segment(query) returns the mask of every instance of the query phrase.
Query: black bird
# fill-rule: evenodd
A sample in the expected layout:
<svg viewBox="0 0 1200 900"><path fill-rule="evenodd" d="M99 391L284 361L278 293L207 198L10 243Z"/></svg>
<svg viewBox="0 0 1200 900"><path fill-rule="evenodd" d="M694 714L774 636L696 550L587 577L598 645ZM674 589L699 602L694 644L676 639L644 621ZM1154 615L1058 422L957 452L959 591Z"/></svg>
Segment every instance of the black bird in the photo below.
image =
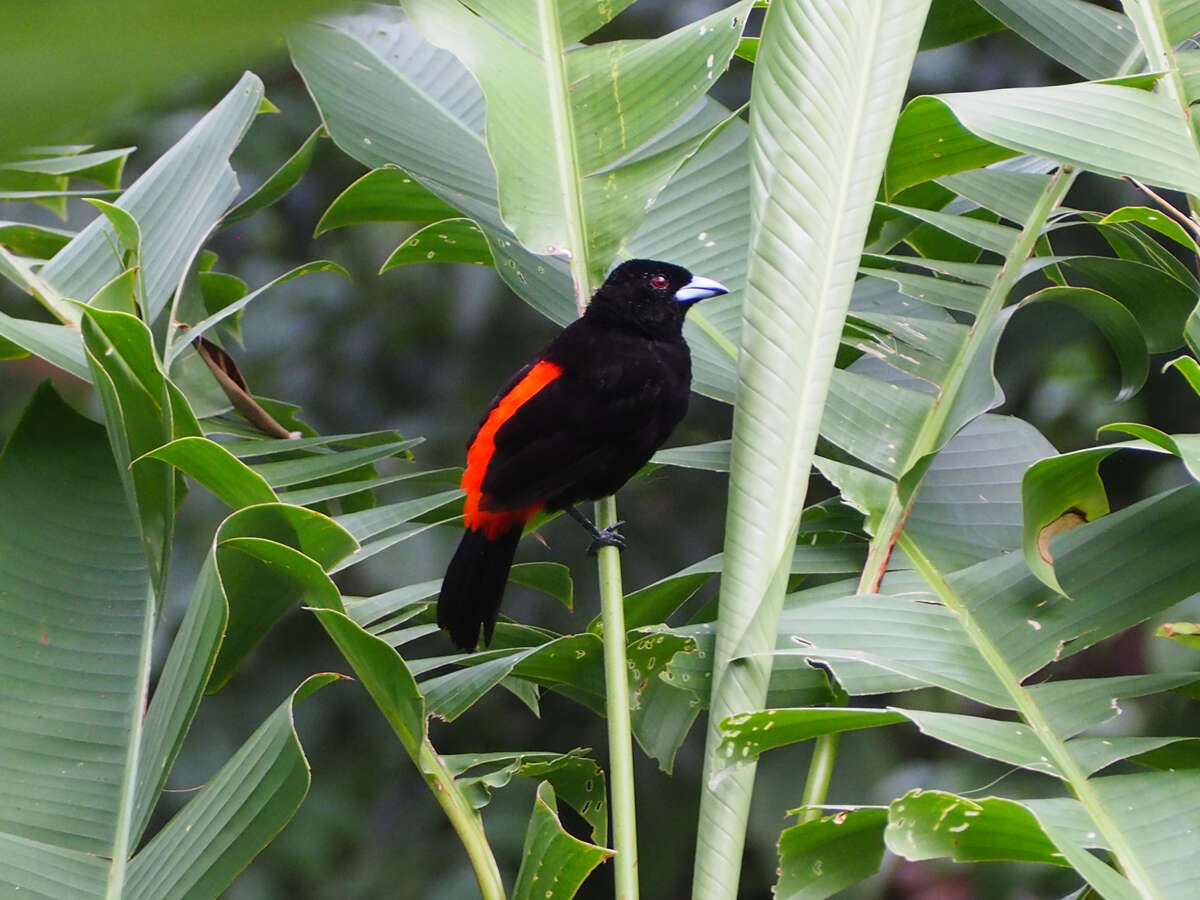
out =
<svg viewBox="0 0 1200 900"><path fill-rule="evenodd" d="M464 513L465 533L447 569L438 601L438 622L459 649L475 650L482 625L484 644L490 643L515 550L525 524L540 511L567 511L590 531L595 545L624 545L614 527L601 531L573 507L577 502L599 499L615 492L651 458L685 414L690 395L691 359L681 331L687 311L697 301L728 292L724 286L669 263L636 259L617 266L593 297L583 316L566 327L509 380L496 395L468 444L467 465L461 484L466 494Z"/></svg>

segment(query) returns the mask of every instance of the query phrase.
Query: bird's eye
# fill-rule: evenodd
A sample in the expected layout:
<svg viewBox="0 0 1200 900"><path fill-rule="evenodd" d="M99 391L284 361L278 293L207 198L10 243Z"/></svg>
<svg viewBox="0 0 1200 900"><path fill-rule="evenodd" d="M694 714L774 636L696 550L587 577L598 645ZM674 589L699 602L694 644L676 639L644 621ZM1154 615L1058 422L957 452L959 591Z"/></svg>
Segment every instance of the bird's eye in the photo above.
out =
<svg viewBox="0 0 1200 900"><path fill-rule="evenodd" d="M660 274L656 274L650 277L650 285L659 291L667 288L670 280L664 275Z"/></svg>

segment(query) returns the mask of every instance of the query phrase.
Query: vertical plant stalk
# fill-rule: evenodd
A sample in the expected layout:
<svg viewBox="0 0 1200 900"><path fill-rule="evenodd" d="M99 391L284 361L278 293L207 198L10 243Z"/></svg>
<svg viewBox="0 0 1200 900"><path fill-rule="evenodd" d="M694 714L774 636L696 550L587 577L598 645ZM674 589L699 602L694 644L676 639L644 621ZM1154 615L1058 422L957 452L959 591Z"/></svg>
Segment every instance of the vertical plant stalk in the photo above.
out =
<svg viewBox="0 0 1200 900"><path fill-rule="evenodd" d="M636 815L632 757L632 732L629 707L622 583L619 552L615 547L601 547L597 554L604 650L612 821L616 896L622 900L634 900L638 897ZM565 220L568 231L568 246L565 250L575 286L577 311L582 315L594 289L582 198L583 187L571 114L570 95L560 31L557 0L538 0L541 52L547 83L559 88L550 92L549 115L555 137L555 161L560 183L564 185ZM617 519L615 498L611 496L597 502L594 513L599 528L615 525Z"/></svg>
<svg viewBox="0 0 1200 900"><path fill-rule="evenodd" d="M885 3L880 0L774 0L768 8L752 88L750 149L752 165L750 259L743 308L725 549L692 897L723 900L736 897L754 777L753 765L727 772L718 725L727 716L760 708L765 700L780 613L820 421L867 226L927 9L927 0ZM822 744L819 769L829 771L833 747Z"/></svg>
<svg viewBox="0 0 1200 900"><path fill-rule="evenodd" d="M637 873L637 840L632 739L628 686L622 580L619 549L612 546L603 546L597 553L601 602L601 615L605 673L609 755L609 776L613 833L615 896L621 900L636 900L639 892ZM596 525L602 529L617 524L615 497L609 496L595 503Z"/></svg>
<svg viewBox="0 0 1200 900"><path fill-rule="evenodd" d="M481 818L459 789L453 778L442 764L427 738L420 745L417 762L437 800L447 816L467 853L475 874L484 900L505 900L505 889L493 854L483 829Z"/></svg>
<svg viewBox="0 0 1200 900"><path fill-rule="evenodd" d="M583 203L583 187L571 113L570 90L565 69L564 50L558 18L558 0L538 0L538 13L541 41L540 53L547 83L558 90L549 91L551 100L547 107L554 137L554 152L558 178L564 189L563 201L569 246L557 249L566 252L575 287L577 312L582 315L593 291ZM537 252L555 252L548 249L532 248Z"/></svg>
<svg viewBox="0 0 1200 900"><path fill-rule="evenodd" d="M1061 203L1075 180L1076 173L1065 169L1058 169L1022 227L1021 233L1006 258L999 275L991 284L965 340L950 365L949 374L930 415L924 421L903 470L908 471L923 457L936 451L940 437L973 361L983 346L1013 287L1021 274L1021 265L1033 251L1049 216ZM873 538L858 588L859 593L877 593L891 555L920 487L919 482L907 492L907 499L901 499L898 490L894 491Z"/></svg>

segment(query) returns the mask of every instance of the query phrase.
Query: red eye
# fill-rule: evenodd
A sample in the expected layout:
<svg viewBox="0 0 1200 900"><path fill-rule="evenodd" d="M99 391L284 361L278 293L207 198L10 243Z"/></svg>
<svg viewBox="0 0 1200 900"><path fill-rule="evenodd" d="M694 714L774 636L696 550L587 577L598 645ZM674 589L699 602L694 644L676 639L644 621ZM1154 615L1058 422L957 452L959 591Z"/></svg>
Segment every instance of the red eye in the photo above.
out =
<svg viewBox="0 0 1200 900"><path fill-rule="evenodd" d="M658 274L651 276L650 283L655 289L660 290L666 289L668 287L669 281L665 275Z"/></svg>

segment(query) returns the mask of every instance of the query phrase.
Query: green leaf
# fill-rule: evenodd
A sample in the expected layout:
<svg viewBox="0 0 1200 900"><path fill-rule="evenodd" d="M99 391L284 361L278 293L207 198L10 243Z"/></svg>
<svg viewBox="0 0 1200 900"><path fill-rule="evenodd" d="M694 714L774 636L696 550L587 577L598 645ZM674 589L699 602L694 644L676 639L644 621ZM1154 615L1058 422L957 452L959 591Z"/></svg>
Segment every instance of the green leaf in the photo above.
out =
<svg viewBox="0 0 1200 900"><path fill-rule="evenodd" d="M211 694L223 688L239 665L283 615L300 605L334 605L337 591L324 572L356 547L352 538L328 518L306 509L278 504L268 504L244 508L230 515L221 525L214 539L223 584L230 606L226 633L207 688Z"/></svg>
<svg viewBox="0 0 1200 900"><path fill-rule="evenodd" d="M125 313L132 316L138 316L138 269L132 268L127 270L107 284L90 299L89 305L97 309Z"/></svg>
<svg viewBox="0 0 1200 900"><path fill-rule="evenodd" d="M116 239L115 250L122 254L132 254L135 262L139 253L141 244L141 229L133 215L116 205L100 199L91 198L84 200L99 210L112 225Z"/></svg>
<svg viewBox="0 0 1200 900"><path fill-rule="evenodd" d="M1129 222L1136 222L1165 236L1195 253L1200 253L1200 248L1193 236L1174 219L1159 210L1146 207L1127 206L1108 214L1100 220L1100 224L1119 224Z"/></svg>
<svg viewBox="0 0 1200 900"><path fill-rule="evenodd" d="M305 140L293 155L256 190L244 200L226 212L220 222L220 228L224 229L242 220L275 203L293 189L299 182L310 167L319 138L324 134L323 127L318 127Z"/></svg>
<svg viewBox="0 0 1200 900"><path fill-rule="evenodd" d="M1085 83L1039 88L1024 88L941 95L936 99L946 105L963 127L984 140L1016 150L1052 158L1064 164L1115 177L1128 176L1157 185L1193 193L1200 189L1200 175L1196 175L1200 155L1181 121L1179 109L1161 94L1113 84Z"/></svg>
<svg viewBox="0 0 1200 900"><path fill-rule="evenodd" d="M620 245L639 224L648 204L717 123L695 105L731 58L751 4L746 0L655 40L612 42L570 49L564 21L557 11L547 17L531 6L518 13L492 3L473 11L452 0L407 4L409 15L428 40L452 51L478 79L489 107L487 146L496 167L500 216L523 246L536 254L557 255L566 250L587 262L585 283L576 286L584 298L600 283ZM591 22L599 26L618 10L599 6Z"/></svg>
<svg viewBox="0 0 1200 900"><path fill-rule="evenodd" d="M131 820L135 840L141 839L198 707L223 635L228 615L227 602L214 555L209 553L199 575L185 614L172 642L146 713Z"/></svg>
<svg viewBox="0 0 1200 900"><path fill-rule="evenodd" d="M1188 356L1181 356L1167 362L1163 367L1164 372L1172 367L1181 373L1195 392L1200 396L1200 363Z"/></svg>
<svg viewBox="0 0 1200 900"><path fill-rule="evenodd" d="M522 857L522 863L512 895L515 900L568 900L574 896L583 882L596 866L613 855L612 851L579 840L564 830L558 816L554 789L547 780L539 785L533 811L527 831Z"/></svg>
<svg viewBox="0 0 1200 900"><path fill-rule="evenodd" d="M752 176L750 255L739 340L737 405L734 411L728 520L712 682L711 724L764 704L778 619L826 394L842 327L908 72L929 4L917 1L898 7L875 3L813 4L775 0L768 9L752 90L752 106L772 113L752 118L750 152ZM711 726L706 740L705 789L702 796L694 884L695 898L726 897L735 893L753 773L748 767L710 786L708 776L722 766L718 732Z"/></svg>
<svg viewBox="0 0 1200 900"><path fill-rule="evenodd" d="M1023 152L1051 158L1065 164L1116 177L1128 176L1154 184L1192 193L1200 187L1200 177L1195 174L1200 155L1179 123L1179 110L1161 95L1119 85L1092 82L1048 87L1006 89L916 98L900 117L888 161L886 180L888 197L921 182L1002 160Z"/></svg>
<svg viewBox="0 0 1200 900"><path fill-rule="evenodd" d="M110 439L131 507L136 510L157 596L161 598L165 587L173 537L175 506L175 474L169 465L143 455L177 436L199 434L199 425L180 392L162 375L148 327L139 319L126 313L86 308L81 329L95 385L101 398Z"/></svg>
<svg viewBox="0 0 1200 900"><path fill-rule="evenodd" d="M237 192L237 181L228 160L253 118L262 95L262 81L248 72L228 95L124 192L116 204L139 223L143 238L141 250L148 322L156 319L179 282L190 261ZM87 226L43 268L40 275L62 295L77 299L91 296L126 267L112 248L113 227L102 215Z"/></svg>
<svg viewBox="0 0 1200 900"><path fill-rule="evenodd" d="M1064 268L1091 286L1112 296L1123 304L1133 315L1145 336L1147 346L1151 353L1165 352L1181 346L1185 321L1195 306L1195 287L1184 284L1159 268L1139 262L1101 257L1079 256L1063 262Z"/></svg>
<svg viewBox="0 0 1200 900"><path fill-rule="evenodd" d="M1019 231L1008 226L969 217L891 203L884 207L928 224L951 235L985 250L989 250L1004 255L1008 254L1019 236Z"/></svg>
<svg viewBox="0 0 1200 900"><path fill-rule="evenodd" d="M1143 696L1191 685L1196 673L1163 674L1051 681L1028 686L1028 692L1054 725L1055 733L1064 738L1069 738L1084 730L1103 723L1121 714L1120 699Z"/></svg>
<svg viewBox="0 0 1200 900"><path fill-rule="evenodd" d="M319 673L306 680L256 731L234 755L131 861L126 896L147 900L168 896L215 896L221 893L293 816L307 792L311 776L293 723L293 704L339 676Z"/></svg>
<svg viewBox="0 0 1200 900"><path fill-rule="evenodd" d="M1054 453L1054 448L1036 429L1019 419L988 414L979 417L963 428L929 463L904 528L946 571L961 568L1004 553L1019 550L1023 541L1021 495L1022 479L1030 465Z"/></svg>
<svg viewBox="0 0 1200 900"><path fill-rule="evenodd" d="M512 675L552 687L568 685L572 696L598 712L603 708L604 684L601 640L594 633L559 637L538 646L506 652L422 682L421 688L430 714L451 722L462 714L503 679Z"/></svg>
<svg viewBox="0 0 1200 900"><path fill-rule="evenodd" d="M894 282L904 294L918 300L946 308L976 314L986 293L979 284L966 284L948 279L916 274L892 269L862 267L859 271L866 275ZM924 260L912 259L913 265L932 266L937 264Z"/></svg>
<svg viewBox="0 0 1200 900"><path fill-rule="evenodd" d="M1200 650L1200 624L1185 622L1176 622L1160 625L1155 632L1155 636L1169 638L1176 641L1185 646L1195 649Z"/></svg>
<svg viewBox="0 0 1200 900"><path fill-rule="evenodd" d="M1 221L0 226L0 245L15 254L40 259L48 259L69 242L74 236L75 232L27 223Z"/></svg>
<svg viewBox="0 0 1200 900"><path fill-rule="evenodd" d="M1055 60L1089 79L1100 79L1124 73L1130 60L1139 48L1136 33L1127 16L1081 0L976 0L979 4L1004 24Z"/></svg>
<svg viewBox="0 0 1200 900"><path fill-rule="evenodd" d="M568 567L557 563L543 562L517 563L510 569L509 576L510 581L542 592L558 600L569 610L573 609L573 582Z"/></svg>
<svg viewBox="0 0 1200 900"><path fill-rule="evenodd" d="M545 752L500 753L442 755L441 759L463 792L471 797L475 808L481 808L489 802L493 791L503 787L515 776L545 779L555 790L592 828L592 840L603 846L607 838L608 817L605 775L593 759L586 758L587 750L577 749L564 754Z"/></svg>
<svg viewBox="0 0 1200 900"><path fill-rule="evenodd" d="M1050 587L1060 590L1058 580L1052 565L1051 540L1058 534L1102 517L1109 512L1108 498L1098 472L1099 463L1117 450L1128 449L1161 453L1170 451L1156 444L1145 441L1132 441L1100 446L1046 458L1032 465L1025 474L1022 486L1022 500L1024 508L1023 546L1026 563L1033 574Z"/></svg>
<svg viewBox="0 0 1200 900"><path fill-rule="evenodd" d="M823 900L876 873L882 862L884 847L882 840L887 819L887 811L883 809L865 808L842 811L830 816L801 823L783 830L779 839L779 879L774 889L774 896L780 900Z"/></svg>
<svg viewBox="0 0 1200 900"><path fill-rule="evenodd" d="M726 439L703 444L684 447L674 447L658 451L651 460L651 463L720 472L728 472L731 442Z"/></svg>
<svg viewBox="0 0 1200 900"><path fill-rule="evenodd" d="M1012 861L1067 865L1055 846L1045 835L1037 819L1029 809L1015 801L999 797L988 797L976 800L946 792L917 789L890 803L884 838L889 850L906 859L913 860L948 858L961 862Z"/></svg>
<svg viewBox="0 0 1200 900"><path fill-rule="evenodd" d="M376 461L404 454L411 447L421 443L423 438L416 438L371 446L331 453L323 453L304 456L300 458L255 464L251 468L275 488L291 486L346 472Z"/></svg>
<svg viewBox="0 0 1200 900"><path fill-rule="evenodd" d="M127 827L132 792L127 767L130 744L139 740L153 623L151 581L135 518L131 515L104 429L75 414L46 384L37 390L0 459L0 499L7 514L0 518L0 573L5 589L0 598L5 622L2 661L5 687L0 692L0 784L0 831L14 839L112 858L132 853ZM74 525L71 541L62 540L63 522ZM8 842L7 853L23 852L19 844ZM22 858L6 857L7 868Z"/></svg>
<svg viewBox="0 0 1200 900"><path fill-rule="evenodd" d="M932 0L918 49L924 51L967 41L1004 28L1003 24L977 4L966 4L953 0Z"/></svg>
<svg viewBox="0 0 1200 900"><path fill-rule="evenodd" d="M1105 336L1117 357L1121 372L1121 386L1115 398L1118 403L1137 393L1144 385L1149 372L1149 352L1139 322L1129 309L1112 296L1090 288L1055 286L1036 292L1025 299L1022 304L1045 302L1061 303L1085 315Z"/></svg>
<svg viewBox="0 0 1200 900"><path fill-rule="evenodd" d="M85 178L96 182L108 188L115 189L120 187L120 178L126 158L137 148L125 147L110 150L33 156L24 159L0 163L0 170L51 175L69 175L76 178Z"/></svg>
<svg viewBox="0 0 1200 900"><path fill-rule="evenodd" d="M1099 432L1114 431L1124 433L1145 441L1181 459L1190 476L1195 480L1200 481L1200 435L1188 434L1168 435L1153 427L1134 423L1111 423L1100 428Z"/></svg>
<svg viewBox="0 0 1200 900"><path fill-rule="evenodd" d="M468 852L485 897L503 897L503 886L477 812L427 738L424 702L408 666L392 647L379 638L366 632L343 612L336 589L330 583L330 590L317 597L331 605L311 610L354 670L356 677L368 692L446 812Z"/></svg>
<svg viewBox="0 0 1200 900"><path fill-rule="evenodd" d="M275 278L261 287L224 306L220 309L196 323L189 325L178 340L171 344L166 355L166 360L169 365L200 336L222 321L239 312L255 299L267 291L276 286L313 272L332 272L350 278L349 274L340 264L327 260L316 260L294 268Z"/></svg>
<svg viewBox="0 0 1200 900"><path fill-rule="evenodd" d="M982 140L961 125L948 106L935 97L921 96L909 102L897 121L884 175L885 194L890 199L911 187L939 177L983 167L1018 155L1017 151Z"/></svg>
<svg viewBox="0 0 1200 900"><path fill-rule="evenodd" d="M428 43L397 7L371 6L362 13L295 29L288 39L292 57L320 111L334 142L351 156L372 169L400 166L399 179L410 177L454 208L438 208L421 217L401 212L399 216L433 222L459 213L474 219L488 235L501 277L525 300L562 325L575 317L569 277L563 260L534 257L522 248L502 221L498 210L495 171L483 137L484 101L474 76L451 54ZM403 211L408 205L428 208L428 202L402 200L389 206ZM354 221L354 214L347 210L341 221ZM372 190L360 197L370 207Z"/></svg>
<svg viewBox="0 0 1200 900"><path fill-rule="evenodd" d="M820 424L822 436L852 455L894 477L902 475L912 456L919 432L919 423L926 419L934 408L934 398L927 393L847 370L834 370L824 414ZM879 441L880 432L896 436L886 443Z"/></svg>
<svg viewBox="0 0 1200 900"><path fill-rule="evenodd" d="M462 496L462 491L455 489L370 509L338 516L334 521L361 542L388 532L404 524L453 502ZM360 561L362 554L355 561Z"/></svg>
<svg viewBox="0 0 1200 900"><path fill-rule="evenodd" d="M398 266L422 262L461 263L494 266L495 264L487 239L477 224L469 218L449 218L426 226L404 241L386 260L380 270L380 274Z"/></svg>
<svg viewBox="0 0 1200 900"><path fill-rule="evenodd" d="M150 452L147 456L169 463L190 476L235 510L247 506L264 503L274 503L278 499L268 483L261 475L239 461L219 444L202 437L190 436L180 438Z"/></svg>
<svg viewBox="0 0 1200 900"><path fill-rule="evenodd" d="M906 721L906 713L878 709L861 709L816 707L795 709L767 709L733 716L722 721L718 726L723 734L720 751L732 765L748 760L770 749L811 739L822 735L883 726Z"/></svg>
<svg viewBox="0 0 1200 900"><path fill-rule="evenodd" d="M397 735L405 749L415 759L425 736L425 722L424 703L410 672L396 652L384 642L366 633L338 610L329 608L315 608L312 612L330 635Z"/></svg>
<svg viewBox="0 0 1200 900"><path fill-rule="evenodd" d="M1022 223L1027 220L1047 186L1049 176L1039 171L1023 171L1023 167L1032 159L1044 166L1052 164L1029 157L1022 157L984 168L960 172L937 179L937 183L954 191L961 196L1013 222Z"/></svg>
<svg viewBox="0 0 1200 900"><path fill-rule="evenodd" d="M91 374L78 329L70 327L25 319L15 318L0 311L0 335L14 344L88 383L91 383Z"/></svg>
<svg viewBox="0 0 1200 900"><path fill-rule="evenodd" d="M398 168L391 165L369 171L343 191L323 214L316 227L314 237L335 229L361 223L391 221L426 223L454 217L455 210Z"/></svg>

